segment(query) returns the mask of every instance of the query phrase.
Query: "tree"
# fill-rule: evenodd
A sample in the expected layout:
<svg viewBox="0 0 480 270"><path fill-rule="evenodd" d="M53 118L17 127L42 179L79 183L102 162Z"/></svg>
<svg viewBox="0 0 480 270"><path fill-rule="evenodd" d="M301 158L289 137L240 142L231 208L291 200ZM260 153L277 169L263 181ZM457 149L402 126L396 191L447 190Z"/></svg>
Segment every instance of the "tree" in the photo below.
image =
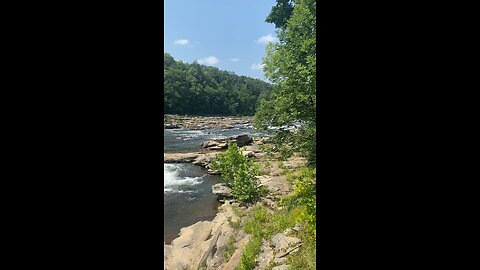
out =
<svg viewBox="0 0 480 270"><path fill-rule="evenodd" d="M267 19L277 25L278 43L271 43L267 46L266 55L263 60L265 74L275 86L269 98L261 101L255 117L255 123L258 128L264 128L270 124L277 127L299 125L297 130L281 130L276 133L274 138L283 148L290 147L305 154L312 163L316 161L316 4L315 0L301 0L291 1L277 0L277 6L273 8ZM293 7L289 16L289 6Z"/></svg>
<svg viewBox="0 0 480 270"><path fill-rule="evenodd" d="M293 0L277 0L277 4L273 7L270 13L266 18L266 22L270 23L274 23L276 28L283 28L290 17L292 13L293 9Z"/></svg>
<svg viewBox="0 0 480 270"><path fill-rule="evenodd" d="M240 202L249 203L255 202L267 191L259 187L259 183L256 177L258 174L258 165L243 155L241 150L235 143L228 142L228 147L227 151L218 155L212 164L212 168L219 171L226 185L232 189L232 196Z"/></svg>
<svg viewBox="0 0 480 270"><path fill-rule="evenodd" d="M260 95L263 99L270 90L271 85L263 81L243 76L239 76L231 72L222 71L217 68L201 65L196 62L189 64L174 60L169 54L165 53L164 56L164 113L169 114L212 115L253 115L259 102Z"/></svg>

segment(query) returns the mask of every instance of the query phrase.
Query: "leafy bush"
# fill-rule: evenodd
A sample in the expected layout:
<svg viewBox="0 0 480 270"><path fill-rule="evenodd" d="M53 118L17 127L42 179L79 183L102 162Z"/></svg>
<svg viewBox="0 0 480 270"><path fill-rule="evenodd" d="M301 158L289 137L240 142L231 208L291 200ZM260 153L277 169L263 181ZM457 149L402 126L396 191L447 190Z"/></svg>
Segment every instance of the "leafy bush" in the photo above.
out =
<svg viewBox="0 0 480 270"><path fill-rule="evenodd" d="M218 155L212 164L212 168L220 172L227 186L229 186L232 190L232 196L239 201L245 203L254 203L260 198L264 191L265 190L258 186L258 181L256 177L258 174L259 169L258 165L243 155L240 148L235 144L229 141L227 151Z"/></svg>
<svg viewBox="0 0 480 270"><path fill-rule="evenodd" d="M299 176L293 181L296 186L294 191L295 201L305 209L300 218L308 223L310 231L316 234L316 168L305 167L301 170Z"/></svg>

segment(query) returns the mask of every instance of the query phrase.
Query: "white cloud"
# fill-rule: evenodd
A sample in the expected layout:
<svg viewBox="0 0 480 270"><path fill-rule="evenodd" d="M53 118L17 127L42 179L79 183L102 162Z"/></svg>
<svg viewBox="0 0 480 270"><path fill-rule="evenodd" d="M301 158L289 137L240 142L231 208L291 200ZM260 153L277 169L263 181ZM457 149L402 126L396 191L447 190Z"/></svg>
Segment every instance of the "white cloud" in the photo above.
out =
<svg viewBox="0 0 480 270"><path fill-rule="evenodd" d="M241 61L240 60L239 58L233 58L231 59L230 60L230 61L235 62Z"/></svg>
<svg viewBox="0 0 480 270"><path fill-rule="evenodd" d="M214 56L210 56L202 59L199 59L198 62L199 64L210 65L214 65L218 63L219 61L220 60L216 57Z"/></svg>
<svg viewBox="0 0 480 270"><path fill-rule="evenodd" d="M260 63L258 64L253 64L251 65L251 69L256 70L263 70L263 66L264 68L265 64Z"/></svg>
<svg viewBox="0 0 480 270"><path fill-rule="evenodd" d="M259 43L264 44L268 44L268 43L277 41L278 39L271 34L268 34L268 35L260 37L256 42Z"/></svg>
<svg viewBox="0 0 480 270"><path fill-rule="evenodd" d="M189 41L185 39L182 39L174 41L174 45L175 44L183 46L189 44Z"/></svg>

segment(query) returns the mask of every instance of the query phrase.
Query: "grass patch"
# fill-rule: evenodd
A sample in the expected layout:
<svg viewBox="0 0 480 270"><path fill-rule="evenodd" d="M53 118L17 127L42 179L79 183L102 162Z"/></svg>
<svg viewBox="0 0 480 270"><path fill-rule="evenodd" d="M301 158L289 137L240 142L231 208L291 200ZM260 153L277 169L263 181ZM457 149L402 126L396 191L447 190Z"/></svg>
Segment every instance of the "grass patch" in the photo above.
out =
<svg viewBox="0 0 480 270"><path fill-rule="evenodd" d="M236 222L233 222L230 216L229 218L228 216L227 221L231 227L238 231L240 228L241 220L239 217Z"/></svg>
<svg viewBox="0 0 480 270"><path fill-rule="evenodd" d="M244 250L242 254L240 265L235 268L235 270L253 270L256 265L256 258L259 254L262 243L262 239L258 237L255 237L247 243Z"/></svg>
<svg viewBox="0 0 480 270"><path fill-rule="evenodd" d="M231 257L235 251L236 247L235 249L236 236L235 235L231 235L228 240L225 251L224 256L224 261L227 262L228 262Z"/></svg>
<svg viewBox="0 0 480 270"><path fill-rule="evenodd" d="M243 226L244 231L252 235L252 239L250 241L245 247L240 264L236 269L241 270L250 270L254 268L256 264L256 259L260 251L263 239L269 239L278 232L282 232L286 229L294 226L301 212L299 209L293 209L289 211L284 210L275 212L273 214L269 214L264 206L259 206L252 212L249 220Z"/></svg>
<svg viewBox="0 0 480 270"><path fill-rule="evenodd" d="M269 171L266 169L263 168L259 169L258 175L260 176L265 175L269 175Z"/></svg>
<svg viewBox="0 0 480 270"><path fill-rule="evenodd" d="M304 244L300 248L298 252L291 254L287 262L287 263L291 265L289 269L296 270L305 270L316 269L316 242L315 238L311 236L304 237Z"/></svg>
<svg viewBox="0 0 480 270"><path fill-rule="evenodd" d="M232 205L231 204L231 208L233 212L237 217L241 218L245 216L245 212L241 210L238 206Z"/></svg>

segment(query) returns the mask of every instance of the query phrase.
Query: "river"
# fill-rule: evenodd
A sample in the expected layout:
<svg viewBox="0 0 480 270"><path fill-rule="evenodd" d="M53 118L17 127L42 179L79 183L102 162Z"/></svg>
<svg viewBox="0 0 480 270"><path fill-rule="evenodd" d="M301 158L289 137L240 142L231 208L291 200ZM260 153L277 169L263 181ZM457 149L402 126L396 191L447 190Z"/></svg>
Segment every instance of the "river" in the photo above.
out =
<svg viewBox="0 0 480 270"><path fill-rule="evenodd" d="M215 216L219 204L216 200L215 196L211 193L211 186L221 181L221 176L208 175L205 168L191 164L164 164L164 241L168 244L177 237L182 227L186 227L203 220L212 220ZM266 134L258 131L247 125L237 125L234 129L220 130L211 129L197 130L171 129L164 130L164 152L179 152L196 150L200 150L200 144L212 138L228 137L243 134L247 134L251 137L262 136Z"/></svg>

